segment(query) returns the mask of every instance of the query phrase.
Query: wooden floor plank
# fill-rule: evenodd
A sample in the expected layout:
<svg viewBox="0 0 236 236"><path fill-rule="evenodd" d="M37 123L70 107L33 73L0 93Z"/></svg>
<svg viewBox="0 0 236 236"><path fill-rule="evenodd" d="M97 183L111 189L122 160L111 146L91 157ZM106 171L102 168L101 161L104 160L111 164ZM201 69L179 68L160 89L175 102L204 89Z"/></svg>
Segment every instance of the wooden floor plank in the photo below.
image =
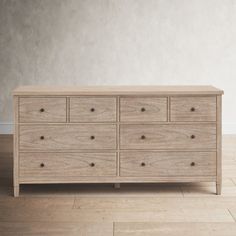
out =
<svg viewBox="0 0 236 236"><path fill-rule="evenodd" d="M113 224L115 236L134 236L173 235L204 236L212 235L217 236L236 236L236 230L236 135L225 135L223 139L223 190L220 196L215 196L215 183L148 184L122 184L120 189L115 190L111 184L99 185L95 184L81 185L36 185L22 186L20 198L12 198L12 153L0 153L0 236L18 236L44 235L48 236L61 235L72 236L76 235L87 236L113 235Z"/></svg>
<svg viewBox="0 0 236 236"><path fill-rule="evenodd" d="M227 209L193 209L174 209L155 211L139 211L135 210L127 211L105 211L104 209L98 210L55 210L51 210L39 209L36 211L32 209L25 208L23 212L22 209L10 209L2 208L0 216L0 222L10 222L8 221L17 222L21 221L24 222L92 222L147 222L151 221L164 222L235 222L231 215Z"/></svg>
<svg viewBox="0 0 236 236"><path fill-rule="evenodd" d="M179 235L194 236L208 236L212 235L217 236L236 236L236 223L159 223L155 222L141 223L132 223L126 222L128 223L115 223L114 230L114 236L155 236L159 235L164 236L175 236Z"/></svg>
<svg viewBox="0 0 236 236"><path fill-rule="evenodd" d="M94 210L115 211L130 211L134 210L145 211L157 211L173 209L193 209L191 210L198 209L227 209L236 205L236 197L225 197L209 198L205 197L203 198L199 197L177 198L167 198L145 197L135 197L137 198L129 197L84 197L76 198L75 201L74 208L84 210Z"/></svg>
<svg viewBox="0 0 236 236"><path fill-rule="evenodd" d="M80 223L76 222L76 223L61 222L57 223L47 222L33 222L29 223L19 222L0 222L0 235L3 236L113 236L113 223L93 223L95 222Z"/></svg>
<svg viewBox="0 0 236 236"><path fill-rule="evenodd" d="M35 210L47 210L70 209L74 208L74 204L75 200L73 197L59 197L61 198L47 197L44 198L40 197L41 198L35 197L21 197L15 198L11 197L5 198L0 198L0 210L6 209L11 210L16 210L23 211L28 209Z"/></svg>

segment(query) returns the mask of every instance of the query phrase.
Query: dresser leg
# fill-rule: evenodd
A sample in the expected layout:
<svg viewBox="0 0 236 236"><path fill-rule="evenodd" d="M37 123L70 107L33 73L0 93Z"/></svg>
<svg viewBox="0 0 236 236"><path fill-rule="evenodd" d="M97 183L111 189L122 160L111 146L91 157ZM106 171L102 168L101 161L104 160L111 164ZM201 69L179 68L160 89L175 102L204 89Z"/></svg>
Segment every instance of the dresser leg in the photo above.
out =
<svg viewBox="0 0 236 236"><path fill-rule="evenodd" d="M18 197L19 195L19 184L18 186L14 186L14 197Z"/></svg>
<svg viewBox="0 0 236 236"><path fill-rule="evenodd" d="M220 182L216 182L216 193L217 195L221 195L221 191L222 187Z"/></svg>
<svg viewBox="0 0 236 236"><path fill-rule="evenodd" d="M120 183L115 183L114 186L115 189L119 189L120 187Z"/></svg>

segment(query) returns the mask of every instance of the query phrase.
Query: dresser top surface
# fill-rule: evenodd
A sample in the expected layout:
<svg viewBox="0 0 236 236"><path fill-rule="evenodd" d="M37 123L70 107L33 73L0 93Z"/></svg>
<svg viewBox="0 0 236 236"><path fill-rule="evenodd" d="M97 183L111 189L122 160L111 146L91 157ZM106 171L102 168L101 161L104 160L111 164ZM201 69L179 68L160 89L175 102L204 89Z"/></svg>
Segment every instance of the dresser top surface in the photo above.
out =
<svg viewBox="0 0 236 236"><path fill-rule="evenodd" d="M212 86L73 86L69 87L65 86L22 86L17 88L13 91L13 95L17 95L22 96L26 95L30 96L39 95L219 95L223 94L223 90L218 89Z"/></svg>

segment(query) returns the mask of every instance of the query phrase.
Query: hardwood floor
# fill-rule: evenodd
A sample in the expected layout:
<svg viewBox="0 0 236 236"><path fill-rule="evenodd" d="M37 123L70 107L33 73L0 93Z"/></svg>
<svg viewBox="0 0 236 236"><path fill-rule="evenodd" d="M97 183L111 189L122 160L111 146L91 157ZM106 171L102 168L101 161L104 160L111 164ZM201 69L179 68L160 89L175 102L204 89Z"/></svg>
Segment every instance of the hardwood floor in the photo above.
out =
<svg viewBox="0 0 236 236"><path fill-rule="evenodd" d="M165 235L172 236L185 234L189 236L205 236L209 235L220 236L236 236L236 135L224 135L223 140L223 187L221 196L215 195L215 183L159 184L121 184L121 189L115 189L112 184L44 185L26 185L22 187L20 198L12 198L12 145L11 138L0 135L0 236L31 236L35 235L70 236L78 235L85 236L148 236Z"/></svg>

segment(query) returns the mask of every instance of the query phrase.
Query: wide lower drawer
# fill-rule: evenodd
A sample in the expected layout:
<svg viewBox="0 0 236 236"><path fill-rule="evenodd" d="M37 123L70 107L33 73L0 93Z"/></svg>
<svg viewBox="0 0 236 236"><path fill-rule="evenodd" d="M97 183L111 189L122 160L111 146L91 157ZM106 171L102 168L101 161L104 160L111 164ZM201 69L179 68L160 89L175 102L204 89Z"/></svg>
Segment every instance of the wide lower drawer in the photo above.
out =
<svg viewBox="0 0 236 236"><path fill-rule="evenodd" d="M182 149L186 149L190 150L195 149L216 149L216 124L179 124L153 125L149 125L120 125L120 148L123 149L176 149L174 150Z"/></svg>
<svg viewBox="0 0 236 236"><path fill-rule="evenodd" d="M149 176L149 177L162 176L216 176L216 152L127 152L125 153L120 153L120 175L124 177Z"/></svg>
<svg viewBox="0 0 236 236"><path fill-rule="evenodd" d="M32 97L28 97L24 98L20 98L19 101L19 121L23 123L33 123L38 122L42 123L43 122L47 123L60 122L66 122L66 98L64 97L57 98L53 97L48 98Z"/></svg>
<svg viewBox="0 0 236 236"><path fill-rule="evenodd" d="M19 144L20 150L37 150L41 151L50 150L66 150L89 149L116 149L116 125L90 124L71 125L67 125L21 125L19 129Z"/></svg>
<svg viewBox="0 0 236 236"><path fill-rule="evenodd" d="M42 178L43 179L48 178L48 180L66 179L66 177L93 176L116 176L116 153L20 153L19 162L19 166L20 178L25 179L31 179L33 180Z"/></svg>

